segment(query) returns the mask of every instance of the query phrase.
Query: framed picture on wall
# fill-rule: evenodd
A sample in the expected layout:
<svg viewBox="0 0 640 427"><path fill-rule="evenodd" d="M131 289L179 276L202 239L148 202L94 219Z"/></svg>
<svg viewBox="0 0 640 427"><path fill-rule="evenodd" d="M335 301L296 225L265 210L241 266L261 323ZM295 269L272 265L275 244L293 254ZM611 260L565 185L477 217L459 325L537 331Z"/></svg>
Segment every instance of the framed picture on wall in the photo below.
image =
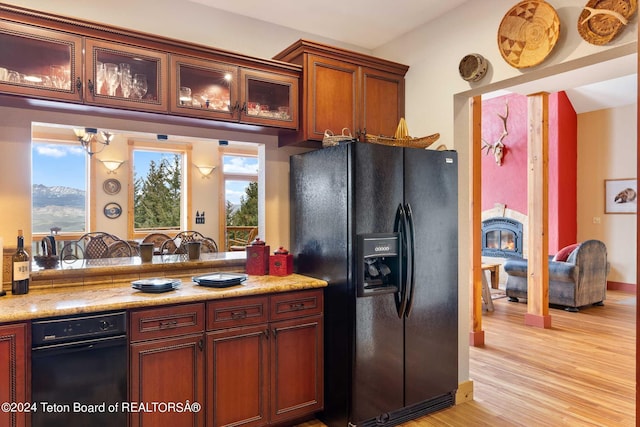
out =
<svg viewBox="0 0 640 427"><path fill-rule="evenodd" d="M605 180L605 213L608 214L618 213L625 214L636 214L638 201L637 192L637 181L634 177L630 179L617 179Z"/></svg>

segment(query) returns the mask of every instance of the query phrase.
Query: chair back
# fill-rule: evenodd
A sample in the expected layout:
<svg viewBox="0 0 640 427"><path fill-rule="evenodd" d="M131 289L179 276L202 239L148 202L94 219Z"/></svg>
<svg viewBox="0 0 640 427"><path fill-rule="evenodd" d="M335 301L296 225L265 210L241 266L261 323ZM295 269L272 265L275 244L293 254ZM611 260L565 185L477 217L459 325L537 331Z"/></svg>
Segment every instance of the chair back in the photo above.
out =
<svg viewBox="0 0 640 427"><path fill-rule="evenodd" d="M192 242L201 242L201 251L207 253L218 252L218 247L214 239L207 237L196 231L181 231L172 239L167 240L162 243L161 249L161 253L166 254L187 254L187 243Z"/></svg>
<svg viewBox="0 0 640 427"><path fill-rule="evenodd" d="M70 261L77 259L93 259L119 257L130 257L134 255L130 245L125 241L114 235L104 232L91 232L83 235L76 241L67 242L63 247L61 251L61 260Z"/></svg>

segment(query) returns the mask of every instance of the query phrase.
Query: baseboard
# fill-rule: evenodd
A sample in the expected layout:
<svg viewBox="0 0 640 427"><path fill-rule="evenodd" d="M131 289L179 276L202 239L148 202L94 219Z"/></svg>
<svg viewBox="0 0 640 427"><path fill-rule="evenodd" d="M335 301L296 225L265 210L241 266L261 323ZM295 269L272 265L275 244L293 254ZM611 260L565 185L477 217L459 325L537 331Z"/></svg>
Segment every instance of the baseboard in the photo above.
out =
<svg viewBox="0 0 640 427"><path fill-rule="evenodd" d="M627 292L634 294L636 294L637 290L637 288L636 284L627 283L621 282L607 281L607 290L617 290Z"/></svg>
<svg viewBox="0 0 640 427"><path fill-rule="evenodd" d="M456 405L467 402L473 401L473 380L467 380L466 382L460 383L456 392L455 399L455 403Z"/></svg>

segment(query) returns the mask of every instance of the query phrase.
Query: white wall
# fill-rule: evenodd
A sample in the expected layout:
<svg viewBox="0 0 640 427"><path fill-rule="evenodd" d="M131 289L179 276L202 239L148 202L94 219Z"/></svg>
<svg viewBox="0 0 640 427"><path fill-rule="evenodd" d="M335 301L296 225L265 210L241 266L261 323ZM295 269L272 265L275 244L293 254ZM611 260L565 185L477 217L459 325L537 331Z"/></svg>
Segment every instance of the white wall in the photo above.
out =
<svg viewBox="0 0 640 427"><path fill-rule="evenodd" d="M636 284L636 214L605 214L604 201L604 179L637 178L636 154L637 150L637 105L613 108L578 115L578 240L595 239L602 240L606 245L611 268L608 280L615 282L630 284Z"/></svg>

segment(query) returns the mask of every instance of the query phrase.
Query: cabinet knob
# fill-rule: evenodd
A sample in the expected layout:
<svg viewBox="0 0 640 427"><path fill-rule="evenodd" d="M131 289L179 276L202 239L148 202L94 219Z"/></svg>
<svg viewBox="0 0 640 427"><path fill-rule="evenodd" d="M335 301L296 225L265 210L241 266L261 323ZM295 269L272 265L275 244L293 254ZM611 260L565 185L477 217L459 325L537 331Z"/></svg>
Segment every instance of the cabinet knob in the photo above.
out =
<svg viewBox="0 0 640 427"><path fill-rule="evenodd" d="M94 85L90 78L88 81L88 90L92 95L96 95L94 93Z"/></svg>

